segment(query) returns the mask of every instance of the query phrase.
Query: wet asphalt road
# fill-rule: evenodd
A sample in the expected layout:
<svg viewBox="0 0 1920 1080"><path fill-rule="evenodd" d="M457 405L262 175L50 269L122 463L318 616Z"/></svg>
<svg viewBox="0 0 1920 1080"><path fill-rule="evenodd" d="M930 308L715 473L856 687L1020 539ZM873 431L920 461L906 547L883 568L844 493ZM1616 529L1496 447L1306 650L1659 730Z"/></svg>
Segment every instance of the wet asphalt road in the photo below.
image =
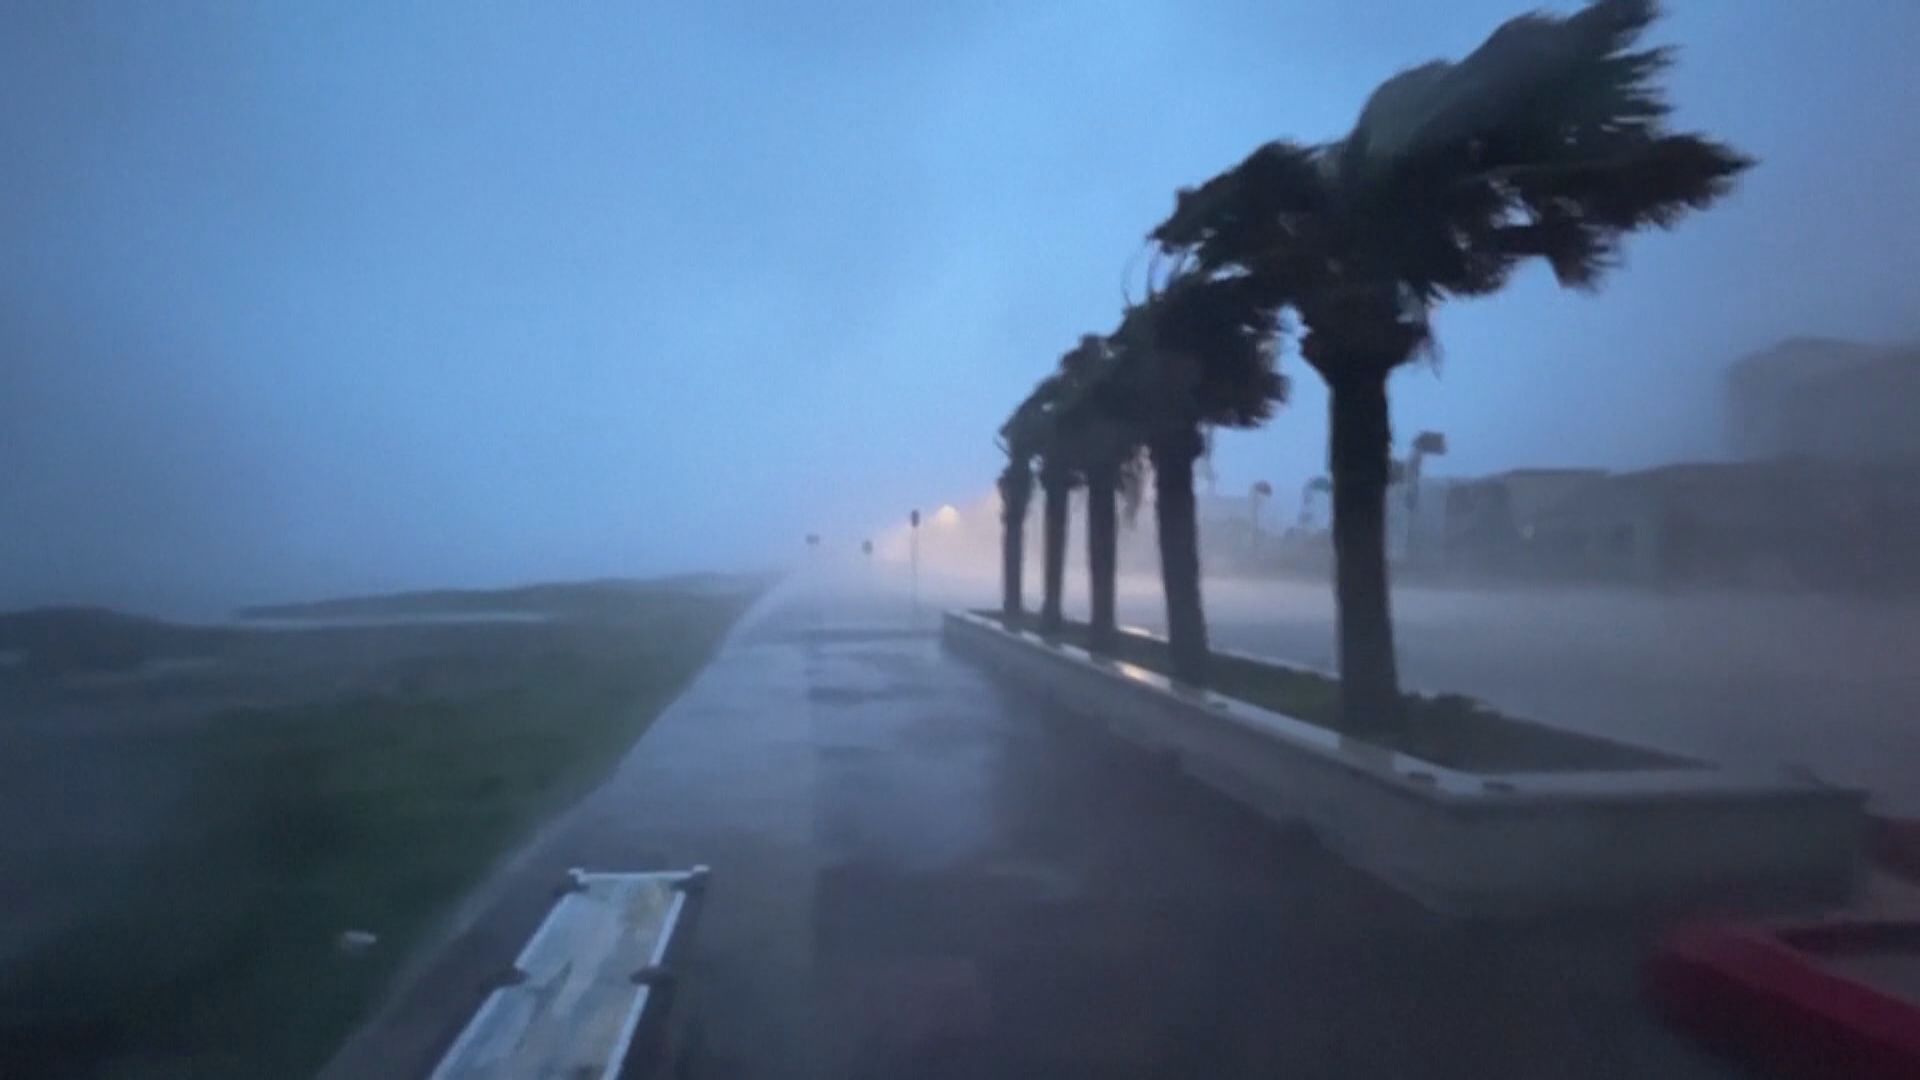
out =
<svg viewBox="0 0 1920 1080"><path fill-rule="evenodd" d="M705 1047L694 1077L1717 1076L1725 1069L1666 1031L1639 1005L1636 979L1646 928L1605 923L1474 927L1437 919L1327 855L1308 836L1250 817L1156 761L1038 706L940 651L930 599L914 624L903 597L862 580L793 580L746 619L722 654L642 740L607 784L537 838L467 905L467 924L335 1061L330 1076L422 1076L542 915L566 866L632 870L710 863L715 875L685 968L697 981Z"/></svg>

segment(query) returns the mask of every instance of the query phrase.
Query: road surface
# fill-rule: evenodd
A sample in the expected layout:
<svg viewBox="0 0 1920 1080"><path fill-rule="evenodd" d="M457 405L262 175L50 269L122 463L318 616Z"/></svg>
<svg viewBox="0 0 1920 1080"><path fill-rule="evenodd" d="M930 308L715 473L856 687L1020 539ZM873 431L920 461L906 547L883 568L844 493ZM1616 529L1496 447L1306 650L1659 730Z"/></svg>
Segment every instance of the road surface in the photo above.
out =
<svg viewBox="0 0 1920 1080"><path fill-rule="evenodd" d="M927 587L918 606L867 579L817 574L787 583L745 619L712 664L636 745L607 784L549 827L474 895L460 924L332 1064L330 1075L364 1080L422 1074L545 912L563 868L647 869L709 863L714 876L684 970L700 983L707 1048L692 1076L849 1078L1409 1076L1704 1077L1729 1073L1662 1027L1639 1004L1637 971L1649 927L1589 921L1475 927L1436 918L1330 856L1307 836L1247 814L1169 767L946 656L932 632L941 590Z"/></svg>

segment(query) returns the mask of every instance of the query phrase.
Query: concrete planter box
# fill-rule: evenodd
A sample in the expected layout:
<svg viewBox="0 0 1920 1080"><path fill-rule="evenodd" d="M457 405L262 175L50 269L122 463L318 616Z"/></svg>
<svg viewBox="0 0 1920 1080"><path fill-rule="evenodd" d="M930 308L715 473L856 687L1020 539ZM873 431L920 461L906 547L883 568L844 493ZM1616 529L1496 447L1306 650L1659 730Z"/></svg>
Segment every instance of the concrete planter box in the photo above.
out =
<svg viewBox="0 0 1920 1080"><path fill-rule="evenodd" d="M1448 768L1361 741L1242 701L1182 686L1148 670L1098 657L970 613L947 612L942 623L945 645L1122 738L1177 755L1183 769L1206 784L1276 820L1307 823L1334 852L1437 911L1468 916L1519 916L1572 908L1710 905L1752 907L1841 900L1853 890L1862 870L1865 833L1864 793L1783 775L1742 774L1705 765L1609 771L1478 774Z"/></svg>

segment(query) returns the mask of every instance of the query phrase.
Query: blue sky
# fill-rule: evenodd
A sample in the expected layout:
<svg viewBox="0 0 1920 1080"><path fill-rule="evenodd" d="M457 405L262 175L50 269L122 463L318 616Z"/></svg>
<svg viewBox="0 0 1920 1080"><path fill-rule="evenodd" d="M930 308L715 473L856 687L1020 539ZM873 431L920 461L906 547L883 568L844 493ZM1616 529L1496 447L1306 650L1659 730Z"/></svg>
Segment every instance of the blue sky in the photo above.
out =
<svg viewBox="0 0 1920 1080"><path fill-rule="evenodd" d="M182 3L18 3L0 14L0 448L0 606L65 599L171 608L365 589L754 565L784 558L806 530L852 540L917 506L978 494L996 469L992 429L1080 333L1112 328L1126 267L1179 185L1199 181L1270 137L1335 138L1377 81L1412 62L1465 53L1518 5L1470 0L1172 0L1134 4ZM1915 338L1920 249L1911 178L1920 174L1920 101L1909 71L1920 11L1910 0L1691 0L1656 31L1683 49L1672 83L1680 126L1708 129L1762 159L1735 197L1670 234L1642 238L1600 296L1561 294L1536 270L1501 297L1443 311L1441 367L1406 371L1395 386L1397 430L1445 429L1455 449L1443 471L1473 473L1526 464L1634 465L1716 453L1715 379L1731 356L1793 333ZM1222 490L1265 478L1287 492L1323 461L1324 397L1293 359L1297 399L1267 430L1220 440Z"/></svg>

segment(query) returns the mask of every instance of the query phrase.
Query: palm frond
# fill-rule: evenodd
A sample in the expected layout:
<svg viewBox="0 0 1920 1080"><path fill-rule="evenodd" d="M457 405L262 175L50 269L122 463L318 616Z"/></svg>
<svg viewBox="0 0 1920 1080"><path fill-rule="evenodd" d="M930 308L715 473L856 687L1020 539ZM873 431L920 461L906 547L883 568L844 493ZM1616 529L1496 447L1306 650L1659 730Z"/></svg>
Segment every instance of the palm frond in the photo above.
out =
<svg viewBox="0 0 1920 1080"><path fill-rule="evenodd" d="M1207 271L1250 262L1268 253L1298 247L1300 229L1326 218L1334 196L1328 185L1330 174L1322 149L1278 140L1262 146L1241 163L1198 187L1177 192L1175 211L1149 234L1163 252L1191 253L1198 267Z"/></svg>
<svg viewBox="0 0 1920 1080"><path fill-rule="evenodd" d="M1126 331L1132 338L1131 347L1148 360L1142 367L1149 382L1144 392L1180 427L1206 423L1237 427L1254 426L1270 418L1288 389L1277 369L1277 338L1282 325L1259 280L1244 274L1213 278L1196 271L1183 276L1129 315Z"/></svg>
<svg viewBox="0 0 1920 1080"><path fill-rule="evenodd" d="M1431 349L1424 308L1449 297L1484 295L1501 289L1524 259L1542 258L1565 286L1591 288L1616 264L1627 233L1666 226L1724 196L1752 160L1709 138L1664 130L1669 111L1661 83L1672 53L1639 44L1660 10L1654 0L1598 0L1570 16L1524 15L1506 22L1462 61L1425 63L1387 80L1369 98L1347 138L1322 148L1272 142L1214 180L1180 193L1174 213L1151 236L1164 252L1188 256L1210 278L1242 273L1259 283L1267 302L1293 305L1319 333L1303 341L1324 361L1326 332L1336 332L1371 366L1396 346Z"/></svg>
<svg viewBox="0 0 1920 1080"><path fill-rule="evenodd" d="M1052 424L1051 414L1066 384L1058 375L1050 375L1040 381L1015 409L1000 429L999 435L1008 448L1009 456L1024 460L1041 453L1050 433Z"/></svg>
<svg viewBox="0 0 1920 1080"><path fill-rule="evenodd" d="M1433 61L1386 80L1368 99L1339 157L1344 183L1352 188L1391 184L1396 174L1471 146L1480 165L1496 168L1510 160L1529 161L1572 141L1591 140L1657 124L1667 110L1656 79L1670 58L1665 49L1634 50L1635 43L1659 14L1656 0L1601 0L1564 19L1534 12L1502 23L1473 53L1459 62Z"/></svg>

